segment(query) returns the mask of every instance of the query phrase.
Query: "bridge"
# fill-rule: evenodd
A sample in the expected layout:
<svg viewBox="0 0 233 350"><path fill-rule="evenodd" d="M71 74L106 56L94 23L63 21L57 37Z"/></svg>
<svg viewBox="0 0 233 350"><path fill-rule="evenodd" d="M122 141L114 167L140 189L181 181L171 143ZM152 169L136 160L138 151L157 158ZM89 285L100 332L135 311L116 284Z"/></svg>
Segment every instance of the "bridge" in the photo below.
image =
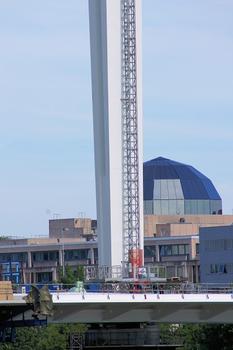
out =
<svg viewBox="0 0 233 350"><path fill-rule="evenodd" d="M97 292L87 292L83 287L83 290L76 292L60 290L51 293L53 302L53 316L48 318L48 322L55 323L71 323L75 322L86 323L129 323L133 322L184 323L232 323L233 315L233 291L232 286L217 287L202 285L192 285L191 289L180 285L167 289L163 286L151 284L147 290L130 290L128 289L115 291L109 287L113 285L108 283L108 287L105 291ZM28 305L24 299L26 293L15 293L12 300L0 301L0 307L5 313L6 318L12 317L15 321L22 319L22 313L24 313L24 319L30 318L32 313Z"/></svg>

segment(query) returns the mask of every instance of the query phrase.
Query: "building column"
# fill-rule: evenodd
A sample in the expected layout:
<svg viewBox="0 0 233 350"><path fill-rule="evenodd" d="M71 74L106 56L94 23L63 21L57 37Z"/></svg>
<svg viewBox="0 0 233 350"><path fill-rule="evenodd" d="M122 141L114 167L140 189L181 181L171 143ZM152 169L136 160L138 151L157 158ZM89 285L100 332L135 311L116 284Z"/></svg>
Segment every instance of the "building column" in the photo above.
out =
<svg viewBox="0 0 233 350"><path fill-rule="evenodd" d="M57 271L55 267L52 271L52 280L55 281L57 280Z"/></svg>
<svg viewBox="0 0 233 350"><path fill-rule="evenodd" d="M61 249L59 249L59 266L62 266L63 264L63 253Z"/></svg>
<svg viewBox="0 0 233 350"><path fill-rule="evenodd" d="M160 262L160 256L159 249L159 245L156 245L155 248L155 258L156 262Z"/></svg>
<svg viewBox="0 0 233 350"><path fill-rule="evenodd" d="M201 282L199 280L199 272L198 274L199 270L198 264L195 265L196 269L196 283L197 283Z"/></svg>
<svg viewBox="0 0 233 350"><path fill-rule="evenodd" d="M31 268L32 266L32 258L31 253L29 250L27 253L28 262L27 260L28 266L28 268Z"/></svg>
<svg viewBox="0 0 233 350"><path fill-rule="evenodd" d="M33 280L32 283L36 283L36 272L33 272L32 275L33 278L31 279Z"/></svg>
<svg viewBox="0 0 233 350"><path fill-rule="evenodd" d="M88 254L91 266L92 265L96 264L95 263L94 256L94 249L92 248L90 248Z"/></svg>
<svg viewBox="0 0 233 350"><path fill-rule="evenodd" d="M189 271L188 266L186 262L184 262L184 277L189 279Z"/></svg>

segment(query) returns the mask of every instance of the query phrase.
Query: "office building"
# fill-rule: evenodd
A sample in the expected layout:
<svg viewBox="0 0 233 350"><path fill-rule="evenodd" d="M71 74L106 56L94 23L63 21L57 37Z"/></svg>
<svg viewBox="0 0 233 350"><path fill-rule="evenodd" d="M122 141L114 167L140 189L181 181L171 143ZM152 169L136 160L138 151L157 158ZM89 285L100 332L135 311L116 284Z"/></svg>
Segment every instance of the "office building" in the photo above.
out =
<svg viewBox="0 0 233 350"><path fill-rule="evenodd" d="M204 283L233 283L233 225L229 225L227 226L223 226L200 228L200 260L201 282Z"/></svg>

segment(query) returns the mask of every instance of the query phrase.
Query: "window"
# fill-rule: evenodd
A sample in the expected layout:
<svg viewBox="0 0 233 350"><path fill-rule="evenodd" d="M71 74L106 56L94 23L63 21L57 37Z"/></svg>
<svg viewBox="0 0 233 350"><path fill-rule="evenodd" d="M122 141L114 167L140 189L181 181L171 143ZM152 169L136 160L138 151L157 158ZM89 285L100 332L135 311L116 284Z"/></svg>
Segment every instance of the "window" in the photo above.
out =
<svg viewBox="0 0 233 350"><path fill-rule="evenodd" d="M52 261L54 261L58 260L58 251L47 251L45 252L35 252L32 254L32 258L34 262Z"/></svg>
<svg viewBox="0 0 233 350"><path fill-rule="evenodd" d="M0 254L0 262L10 262L8 261L14 262L12 261L16 262L19 262L26 261L27 254L24 252L20 252L22 253L6 253Z"/></svg>
<svg viewBox="0 0 233 350"><path fill-rule="evenodd" d="M65 259L66 261L75 260L87 260L88 258L88 249L80 249L78 250L66 250L65 253Z"/></svg>
<svg viewBox="0 0 233 350"><path fill-rule="evenodd" d="M233 264L226 264L222 263L220 264L210 264L210 273L221 273L219 274L232 273L233 271Z"/></svg>
<svg viewBox="0 0 233 350"><path fill-rule="evenodd" d="M144 256L147 257L154 257L155 255L155 246L145 246L144 249Z"/></svg>
<svg viewBox="0 0 233 350"><path fill-rule="evenodd" d="M178 245L172 245L172 255L178 255Z"/></svg>
<svg viewBox="0 0 233 350"><path fill-rule="evenodd" d="M171 245L161 245L160 248L160 256L172 256L181 255L185 255L189 254L189 245L187 244L179 244L173 245L169 244Z"/></svg>
<svg viewBox="0 0 233 350"><path fill-rule="evenodd" d="M179 255L184 255L185 254L185 250L184 245L179 245Z"/></svg>

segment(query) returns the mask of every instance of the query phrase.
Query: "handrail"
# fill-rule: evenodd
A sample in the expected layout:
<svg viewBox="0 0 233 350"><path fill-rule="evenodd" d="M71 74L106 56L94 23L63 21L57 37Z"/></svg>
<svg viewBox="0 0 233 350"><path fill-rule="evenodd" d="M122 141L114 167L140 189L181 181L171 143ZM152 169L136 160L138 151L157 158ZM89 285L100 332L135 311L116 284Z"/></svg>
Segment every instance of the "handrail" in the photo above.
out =
<svg viewBox="0 0 233 350"><path fill-rule="evenodd" d="M231 293L233 296L233 284L213 283L204 284L198 283L197 284L191 283L155 282L145 281L122 281L100 282L90 282L84 283L80 282L77 284L69 284L55 283L47 284L48 288L51 293L72 293L120 293L143 294L206 294L217 294L222 293L227 294ZM28 294L31 289L31 284L13 284L12 287L14 293ZM32 284L40 288L46 284L36 284Z"/></svg>

